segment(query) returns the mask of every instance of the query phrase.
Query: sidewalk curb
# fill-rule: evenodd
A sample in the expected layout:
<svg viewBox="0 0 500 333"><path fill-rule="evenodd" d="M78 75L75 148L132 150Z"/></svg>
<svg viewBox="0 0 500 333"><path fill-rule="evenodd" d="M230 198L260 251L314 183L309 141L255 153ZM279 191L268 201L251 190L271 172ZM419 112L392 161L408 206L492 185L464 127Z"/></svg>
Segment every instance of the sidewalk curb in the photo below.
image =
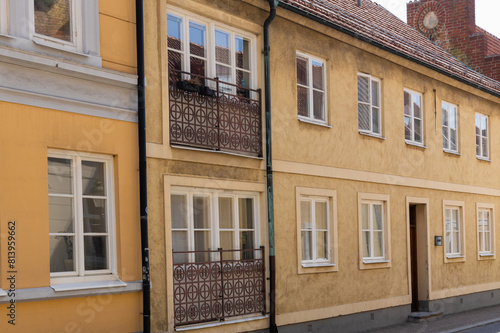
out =
<svg viewBox="0 0 500 333"><path fill-rule="evenodd" d="M460 332L473 328L488 325L492 323L499 322L500 320L500 318L496 318L496 319L489 320L465 326L464 326L450 330L444 331L440 333L453 333Z"/></svg>

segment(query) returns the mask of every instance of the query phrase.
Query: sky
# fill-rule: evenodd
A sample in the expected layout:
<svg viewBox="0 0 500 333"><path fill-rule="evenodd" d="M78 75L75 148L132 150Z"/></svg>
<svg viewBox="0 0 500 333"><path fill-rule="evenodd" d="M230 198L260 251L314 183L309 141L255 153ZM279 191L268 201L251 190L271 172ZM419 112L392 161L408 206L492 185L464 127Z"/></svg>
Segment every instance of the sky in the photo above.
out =
<svg viewBox="0 0 500 333"><path fill-rule="evenodd" d="M496 0L476 0L476 25L482 28L500 38L500 22L498 19L498 13L500 13L500 1ZM407 0L371 0L383 6L401 19L406 22L406 6Z"/></svg>

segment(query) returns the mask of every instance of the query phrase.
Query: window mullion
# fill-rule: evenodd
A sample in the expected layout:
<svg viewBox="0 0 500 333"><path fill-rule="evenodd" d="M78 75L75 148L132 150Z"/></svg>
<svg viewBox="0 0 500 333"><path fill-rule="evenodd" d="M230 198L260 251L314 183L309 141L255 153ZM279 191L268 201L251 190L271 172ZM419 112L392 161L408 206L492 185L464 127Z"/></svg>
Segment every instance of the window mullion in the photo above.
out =
<svg viewBox="0 0 500 333"><path fill-rule="evenodd" d="M318 247L317 240L317 235L316 216L315 211L316 207L315 206L316 202L314 198L311 201L311 214L310 218L311 224L312 238L311 236L312 246L312 260L314 263L317 262L317 251Z"/></svg>
<svg viewBox="0 0 500 333"><path fill-rule="evenodd" d="M308 67L308 85L309 103L308 108L309 118L314 119L314 102L313 95L314 97L313 90L313 82L312 63L312 59L308 57L307 61Z"/></svg>
<svg viewBox="0 0 500 333"><path fill-rule="evenodd" d="M76 220L75 233L75 241L77 245L76 248L77 249L75 257L77 270L77 276L84 276L84 255L85 251L84 246L83 213L82 200L82 179L81 158L77 157L73 160L74 164L74 173L75 177L74 183Z"/></svg>
<svg viewBox="0 0 500 333"><path fill-rule="evenodd" d="M194 213L193 198L193 194L191 191L187 193L187 206L188 204L187 211L187 227L188 233L187 237L188 243L188 251L194 251ZM194 257L195 257L194 253L190 253L188 257L188 258L190 262L194 262Z"/></svg>

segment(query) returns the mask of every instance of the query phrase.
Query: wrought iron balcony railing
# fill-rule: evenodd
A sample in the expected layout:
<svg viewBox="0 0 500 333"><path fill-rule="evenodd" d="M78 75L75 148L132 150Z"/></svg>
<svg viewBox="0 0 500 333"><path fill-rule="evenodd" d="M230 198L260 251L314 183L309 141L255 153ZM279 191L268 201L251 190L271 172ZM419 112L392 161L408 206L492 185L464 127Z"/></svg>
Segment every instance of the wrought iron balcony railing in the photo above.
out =
<svg viewBox="0 0 500 333"><path fill-rule="evenodd" d="M219 249L214 251L195 251L173 252L173 257L185 257L191 254L199 254L209 260L202 262L174 263L173 271L174 293L174 322L176 326L212 321L223 321L227 318L257 313L265 314L265 275L264 246L258 249L228 250ZM210 261L209 257L218 260Z"/></svg>
<svg viewBox="0 0 500 333"><path fill-rule="evenodd" d="M213 79L181 71L169 69L169 102L170 144L176 146L183 146L262 157L261 91L232 84L221 81L217 78Z"/></svg>

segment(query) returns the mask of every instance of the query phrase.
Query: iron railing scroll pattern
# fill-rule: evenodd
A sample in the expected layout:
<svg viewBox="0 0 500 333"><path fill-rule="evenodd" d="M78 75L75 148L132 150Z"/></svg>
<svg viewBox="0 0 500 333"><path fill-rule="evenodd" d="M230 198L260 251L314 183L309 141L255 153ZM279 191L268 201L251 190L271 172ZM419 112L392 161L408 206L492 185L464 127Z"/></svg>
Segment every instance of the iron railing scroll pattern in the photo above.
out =
<svg viewBox="0 0 500 333"><path fill-rule="evenodd" d="M189 251L173 252L173 257L184 257L196 253L206 253L210 261L175 263L175 258L173 267L174 297L174 322L176 326L200 323L212 321L223 321L227 318L259 313L265 314L265 275L264 246L257 249L229 250Z"/></svg>

